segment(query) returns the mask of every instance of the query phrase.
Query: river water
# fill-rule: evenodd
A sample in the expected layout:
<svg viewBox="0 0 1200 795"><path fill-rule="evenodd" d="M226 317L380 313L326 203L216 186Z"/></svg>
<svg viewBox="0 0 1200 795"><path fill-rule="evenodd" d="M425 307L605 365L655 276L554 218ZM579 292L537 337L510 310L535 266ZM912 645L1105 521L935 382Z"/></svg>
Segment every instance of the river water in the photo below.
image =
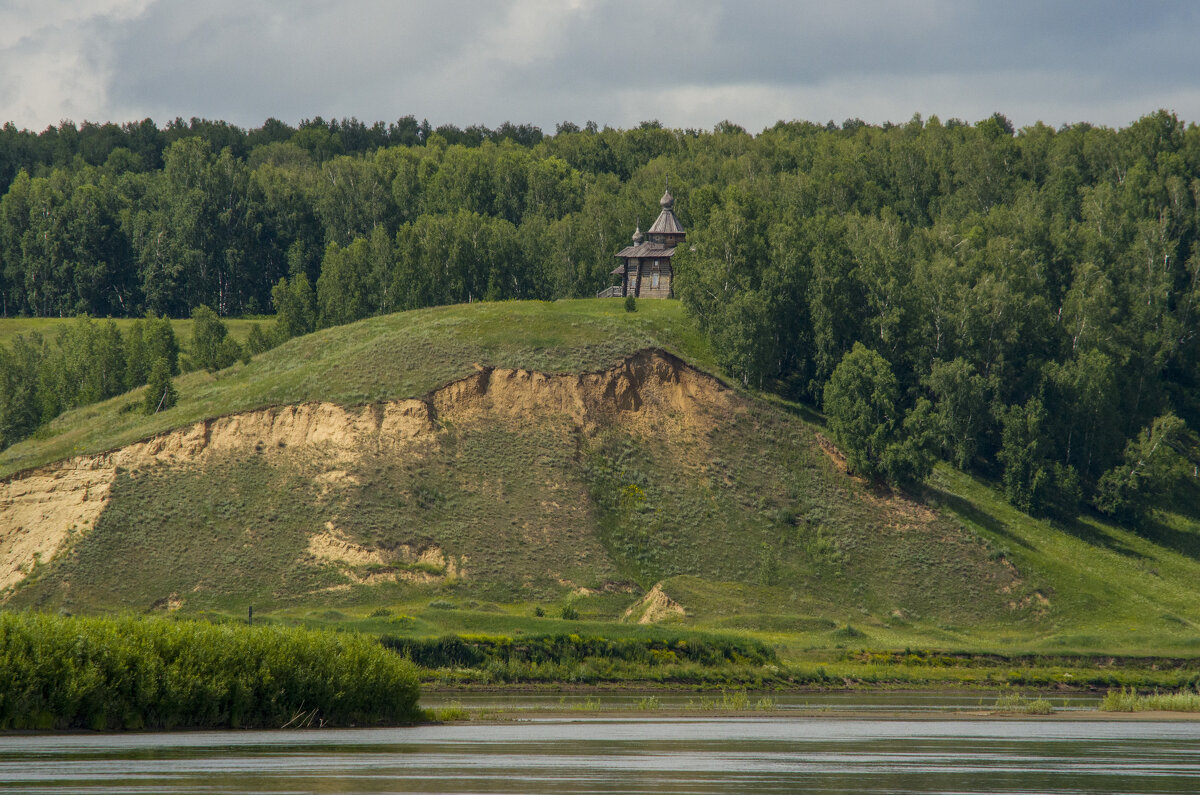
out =
<svg viewBox="0 0 1200 795"><path fill-rule="evenodd" d="M0 737L0 792L61 793L371 793L394 792L538 793L784 793L1200 793L1200 722L1045 718L1004 720L929 715L916 718L860 718L833 714L760 717L555 716L491 723L470 722L399 729L33 735Z"/></svg>

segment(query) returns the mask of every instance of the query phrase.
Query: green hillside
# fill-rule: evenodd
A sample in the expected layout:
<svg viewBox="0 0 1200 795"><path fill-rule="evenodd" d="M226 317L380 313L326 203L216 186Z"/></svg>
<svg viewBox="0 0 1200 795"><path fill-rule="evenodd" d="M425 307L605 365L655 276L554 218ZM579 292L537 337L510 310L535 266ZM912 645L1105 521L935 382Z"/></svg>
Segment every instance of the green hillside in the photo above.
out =
<svg viewBox="0 0 1200 795"><path fill-rule="evenodd" d="M578 301L482 303L434 308L383 316L297 338L252 360L248 366L237 364L214 375L203 372L188 373L176 381L181 400L175 408L149 418L129 409L137 402L135 395L126 395L63 415L30 440L0 451L0 476L74 455L103 451L204 418L269 406L311 401L327 401L347 405L418 396L472 371L473 362L559 372L598 369L647 346L669 349L710 371L714 366L707 348L677 302L643 302L636 313L626 313L617 301L583 300Z"/></svg>
<svg viewBox="0 0 1200 795"><path fill-rule="evenodd" d="M82 505L103 508L68 528L8 596L8 605L85 612L101 610L241 612L340 622L397 633L550 631L566 604L592 629L618 620L648 592L654 598L633 612L703 629L750 632L793 650L862 647L1192 653L1200 643L1200 518L1162 512L1139 534L1087 518L1066 526L1029 518L1009 506L990 486L943 466L916 495L895 493L849 476L811 411L718 382L712 353L676 302L641 302L632 314L618 301L589 301L464 304L384 316L308 335L214 375L194 373L178 378L179 406L150 419L129 409L133 394L63 415L37 436L0 453L3 474L117 448L175 428L181 431L69 471ZM22 481L62 497L70 478L53 468ZM199 419L251 413L189 429Z"/></svg>

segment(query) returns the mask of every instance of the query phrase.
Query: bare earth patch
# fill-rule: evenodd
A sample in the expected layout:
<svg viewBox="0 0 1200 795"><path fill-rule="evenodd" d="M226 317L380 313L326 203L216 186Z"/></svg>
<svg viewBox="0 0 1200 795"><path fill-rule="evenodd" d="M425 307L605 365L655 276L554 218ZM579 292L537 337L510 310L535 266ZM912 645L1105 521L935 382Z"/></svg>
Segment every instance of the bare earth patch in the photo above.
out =
<svg viewBox="0 0 1200 795"><path fill-rule="evenodd" d="M73 534L85 532L93 526L106 504L112 477L111 468L90 466L93 462L87 458L44 468L21 478L0 483L0 592L10 588L28 575L37 561L48 562L55 556Z"/></svg>
<svg viewBox="0 0 1200 795"><path fill-rule="evenodd" d="M384 565L388 562L380 552L358 544L345 537L329 521L324 532L314 534L311 538L306 552L313 559L324 562L334 562L348 564L352 566L377 565Z"/></svg>
<svg viewBox="0 0 1200 795"><path fill-rule="evenodd" d="M670 620L681 620L687 615L683 607L668 596L663 590L661 582L654 585L647 594L627 609L623 614L621 619L624 623L634 621L639 624L646 624L657 623Z"/></svg>
<svg viewBox="0 0 1200 795"><path fill-rule="evenodd" d="M313 535L306 550L306 558L311 561L334 565L350 582L326 590L345 590L351 584L357 585L404 581L422 584L430 584L465 578L467 573L465 568L466 556L459 558L446 554L437 546L416 549L408 545L402 545L394 550L385 551L358 544L348 538L330 522L324 531Z"/></svg>

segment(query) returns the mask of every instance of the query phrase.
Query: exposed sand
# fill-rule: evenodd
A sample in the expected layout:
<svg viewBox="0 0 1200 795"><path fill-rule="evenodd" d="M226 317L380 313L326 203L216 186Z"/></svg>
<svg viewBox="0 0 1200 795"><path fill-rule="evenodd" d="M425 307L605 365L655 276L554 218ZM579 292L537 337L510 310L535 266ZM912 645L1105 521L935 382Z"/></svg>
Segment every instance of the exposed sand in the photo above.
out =
<svg viewBox="0 0 1200 795"><path fill-rule="evenodd" d="M635 621L639 624L659 623L668 620L676 620L683 619L686 614L684 608L665 593L661 582L655 584L649 592L625 611L621 618L622 622Z"/></svg>
<svg viewBox="0 0 1200 795"><path fill-rule="evenodd" d="M29 574L37 561L49 562L73 534L85 532L93 526L106 504L112 477L110 468L94 466L91 460L84 459L44 468L21 479L0 483L0 592L16 584Z"/></svg>

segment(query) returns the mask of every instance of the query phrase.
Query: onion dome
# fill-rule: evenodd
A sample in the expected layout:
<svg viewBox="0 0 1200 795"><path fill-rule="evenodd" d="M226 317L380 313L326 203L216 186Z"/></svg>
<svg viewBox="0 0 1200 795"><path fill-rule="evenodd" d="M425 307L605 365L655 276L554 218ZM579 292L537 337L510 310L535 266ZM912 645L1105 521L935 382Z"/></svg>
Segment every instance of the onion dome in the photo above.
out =
<svg viewBox="0 0 1200 795"><path fill-rule="evenodd" d="M640 224L635 230L635 232L632 237L632 240L635 245L641 244L644 240L644 236L640 229Z"/></svg>

